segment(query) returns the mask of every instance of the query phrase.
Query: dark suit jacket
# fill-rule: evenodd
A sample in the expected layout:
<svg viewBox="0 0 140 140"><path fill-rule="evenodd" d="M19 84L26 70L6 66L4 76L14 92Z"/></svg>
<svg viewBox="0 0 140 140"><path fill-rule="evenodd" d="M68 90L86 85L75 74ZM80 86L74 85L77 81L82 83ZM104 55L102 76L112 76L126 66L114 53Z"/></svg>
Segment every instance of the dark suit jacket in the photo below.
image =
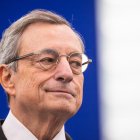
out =
<svg viewBox="0 0 140 140"><path fill-rule="evenodd" d="M2 130L1 125L3 122L4 121L0 121L0 140L7 140Z"/></svg>
<svg viewBox="0 0 140 140"><path fill-rule="evenodd" d="M0 140L7 140L7 139L4 134L2 130L1 125L0 126ZM72 139L66 132L65 134L66 136L66 140L72 140ZM2 125L2 120L1 123Z"/></svg>

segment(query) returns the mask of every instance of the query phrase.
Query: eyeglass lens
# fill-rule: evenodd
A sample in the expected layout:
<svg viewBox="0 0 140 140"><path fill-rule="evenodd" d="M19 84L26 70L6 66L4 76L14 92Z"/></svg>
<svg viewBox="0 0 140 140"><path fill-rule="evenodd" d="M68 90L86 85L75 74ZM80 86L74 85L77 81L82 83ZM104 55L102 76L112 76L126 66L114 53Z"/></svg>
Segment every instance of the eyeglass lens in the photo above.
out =
<svg viewBox="0 0 140 140"><path fill-rule="evenodd" d="M46 49L46 50L41 51L39 55L38 54L38 58L37 62L39 62L41 66L44 70L47 70L55 66L56 66L56 64L60 62L60 58L64 56L68 58L67 59L71 68L73 72L73 73L78 74L82 73L83 72L87 69L88 64L87 61L88 63L88 58L85 54L77 53L72 53L68 55L59 55L59 53L55 50L50 49Z"/></svg>

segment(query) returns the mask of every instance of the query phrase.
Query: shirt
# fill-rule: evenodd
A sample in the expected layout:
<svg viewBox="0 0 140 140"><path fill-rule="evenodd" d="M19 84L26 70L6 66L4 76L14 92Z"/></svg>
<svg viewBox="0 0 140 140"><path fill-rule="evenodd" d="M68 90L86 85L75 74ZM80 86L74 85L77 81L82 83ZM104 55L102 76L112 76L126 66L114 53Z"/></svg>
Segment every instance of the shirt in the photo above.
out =
<svg viewBox="0 0 140 140"><path fill-rule="evenodd" d="M11 111L9 111L9 113L2 126L3 131L5 135L8 140L38 140L23 124L13 115ZM66 140L65 135L64 126L63 126L59 133L52 139L54 140Z"/></svg>

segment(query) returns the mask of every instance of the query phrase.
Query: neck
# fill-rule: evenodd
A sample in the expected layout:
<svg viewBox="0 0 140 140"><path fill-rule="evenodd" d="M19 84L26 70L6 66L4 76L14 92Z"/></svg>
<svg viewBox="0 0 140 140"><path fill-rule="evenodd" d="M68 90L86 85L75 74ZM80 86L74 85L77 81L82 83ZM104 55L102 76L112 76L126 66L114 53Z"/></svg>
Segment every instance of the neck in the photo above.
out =
<svg viewBox="0 0 140 140"><path fill-rule="evenodd" d="M61 113L61 115L57 115L57 116L56 118L56 114L51 114L43 115L37 114L39 115L32 114L28 114L28 116L26 112L24 115L22 111L22 114L18 114L12 111L12 112L17 119L27 128L36 136L38 140L51 140L59 133L63 126L66 120L64 119L63 118Z"/></svg>
<svg viewBox="0 0 140 140"><path fill-rule="evenodd" d="M51 140L59 133L63 126L64 122L60 122L60 119L54 118L49 118L44 122L36 121L32 126L30 125L27 126L32 132L39 140ZM31 120L31 123L27 123L30 124L33 122Z"/></svg>

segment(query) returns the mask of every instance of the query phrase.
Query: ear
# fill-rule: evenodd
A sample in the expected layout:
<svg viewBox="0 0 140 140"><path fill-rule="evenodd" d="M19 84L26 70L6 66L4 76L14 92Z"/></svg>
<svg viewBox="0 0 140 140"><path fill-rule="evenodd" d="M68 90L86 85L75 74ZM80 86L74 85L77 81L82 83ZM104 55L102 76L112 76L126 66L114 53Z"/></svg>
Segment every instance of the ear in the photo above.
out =
<svg viewBox="0 0 140 140"><path fill-rule="evenodd" d="M0 82L5 91L10 95L8 96L13 96L15 94L15 90L14 81L13 82L14 78L13 80L14 72L14 71L7 66L8 65L3 64L1 65L0 66Z"/></svg>

